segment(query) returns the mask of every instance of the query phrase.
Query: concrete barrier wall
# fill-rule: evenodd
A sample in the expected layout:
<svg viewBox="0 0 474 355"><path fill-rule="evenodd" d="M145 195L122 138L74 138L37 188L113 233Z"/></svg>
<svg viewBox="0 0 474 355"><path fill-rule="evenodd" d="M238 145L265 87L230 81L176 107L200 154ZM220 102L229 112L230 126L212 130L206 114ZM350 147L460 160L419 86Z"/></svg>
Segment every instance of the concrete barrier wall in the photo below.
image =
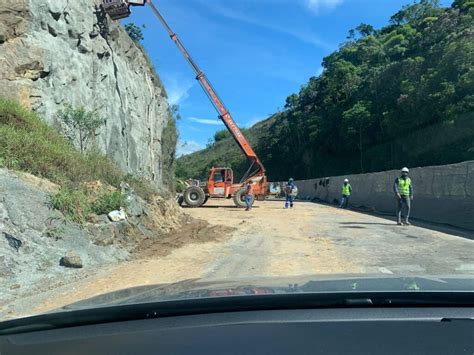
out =
<svg viewBox="0 0 474 355"><path fill-rule="evenodd" d="M468 229L474 230L474 161L468 161L460 163L448 165L417 168L410 169L410 175L414 189L414 199L412 206L411 216L424 221L441 223ZM356 207L363 207L375 212L395 214L395 200L393 190L393 184L396 177L401 173L397 170L383 172L333 177L296 181L299 192L299 198L308 200L319 199L333 204L340 199L343 180L349 178L353 191L349 204Z"/></svg>

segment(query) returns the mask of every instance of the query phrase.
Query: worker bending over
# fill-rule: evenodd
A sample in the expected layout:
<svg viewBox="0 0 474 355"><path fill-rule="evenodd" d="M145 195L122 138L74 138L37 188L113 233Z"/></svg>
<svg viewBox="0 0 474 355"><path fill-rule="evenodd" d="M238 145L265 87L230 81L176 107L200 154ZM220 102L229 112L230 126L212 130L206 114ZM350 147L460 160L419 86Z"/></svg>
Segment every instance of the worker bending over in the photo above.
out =
<svg viewBox="0 0 474 355"><path fill-rule="evenodd" d="M341 202L339 207L342 208L347 208L349 203L349 198L352 192L352 188L350 184L349 185L349 180L346 178L342 187L342 195Z"/></svg>
<svg viewBox="0 0 474 355"><path fill-rule="evenodd" d="M405 220L404 225L410 225L409 219L411 206L411 200L413 200L413 188L411 180L408 176L409 172L408 168L404 167L401 171L401 176L396 178L393 187L394 191L397 201L397 224L402 226L402 209L403 205L406 205L407 211Z"/></svg>

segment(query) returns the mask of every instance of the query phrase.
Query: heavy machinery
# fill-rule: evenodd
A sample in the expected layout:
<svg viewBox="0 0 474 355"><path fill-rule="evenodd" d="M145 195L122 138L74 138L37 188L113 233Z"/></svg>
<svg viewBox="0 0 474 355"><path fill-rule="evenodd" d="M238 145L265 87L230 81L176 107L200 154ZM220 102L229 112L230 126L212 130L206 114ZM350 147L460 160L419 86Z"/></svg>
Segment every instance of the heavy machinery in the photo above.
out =
<svg viewBox="0 0 474 355"><path fill-rule="evenodd" d="M233 198L236 206L241 207L245 206L243 186L251 182L253 195L259 200L265 199L267 180L264 167L249 143L236 124L231 115L205 75L196 64L176 34L172 30L151 0L103 0L102 6L105 12L114 20L128 17L131 13L131 6L142 6L148 4L164 27L184 57L191 66L201 86L217 111L219 116L243 152L250 164L248 169L238 184L234 182L234 174L231 168L211 167L208 182L188 185L179 201L191 207L199 207L206 203L209 198Z"/></svg>

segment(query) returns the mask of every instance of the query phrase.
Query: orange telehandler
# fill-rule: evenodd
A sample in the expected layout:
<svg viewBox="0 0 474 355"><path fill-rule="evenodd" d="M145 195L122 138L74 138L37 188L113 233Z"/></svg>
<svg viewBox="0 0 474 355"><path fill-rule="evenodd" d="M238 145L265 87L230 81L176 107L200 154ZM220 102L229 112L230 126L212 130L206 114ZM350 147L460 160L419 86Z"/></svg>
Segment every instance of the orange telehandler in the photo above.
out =
<svg viewBox="0 0 474 355"><path fill-rule="evenodd" d="M253 195L252 205L255 197L259 200L264 200L267 192L266 187L267 180L264 167L249 143L236 124L230 113L224 105L209 81L194 61L178 37L172 30L151 0L103 0L102 7L107 14L114 20L128 17L131 13L131 6L143 6L148 4L164 27L184 57L191 66L201 86L217 111L219 116L249 161L250 166L239 183L234 183L234 174L231 168L212 167L207 182L203 183L188 184L183 193L180 204L184 201L189 207L199 207L206 203L209 198L233 198L235 205L239 207L245 207L243 185L251 182Z"/></svg>

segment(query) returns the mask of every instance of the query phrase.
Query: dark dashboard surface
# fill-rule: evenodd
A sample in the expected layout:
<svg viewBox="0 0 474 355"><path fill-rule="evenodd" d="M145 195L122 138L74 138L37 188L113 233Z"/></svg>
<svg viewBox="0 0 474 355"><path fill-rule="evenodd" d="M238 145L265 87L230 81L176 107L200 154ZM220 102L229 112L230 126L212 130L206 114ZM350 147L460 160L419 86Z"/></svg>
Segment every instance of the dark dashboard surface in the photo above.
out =
<svg viewBox="0 0 474 355"><path fill-rule="evenodd" d="M442 307L432 308L361 308L277 310L233 312L170 317L89 325L0 336L0 354L7 354L218 354L428 354L474 354L474 308L467 307L451 308Z"/></svg>

